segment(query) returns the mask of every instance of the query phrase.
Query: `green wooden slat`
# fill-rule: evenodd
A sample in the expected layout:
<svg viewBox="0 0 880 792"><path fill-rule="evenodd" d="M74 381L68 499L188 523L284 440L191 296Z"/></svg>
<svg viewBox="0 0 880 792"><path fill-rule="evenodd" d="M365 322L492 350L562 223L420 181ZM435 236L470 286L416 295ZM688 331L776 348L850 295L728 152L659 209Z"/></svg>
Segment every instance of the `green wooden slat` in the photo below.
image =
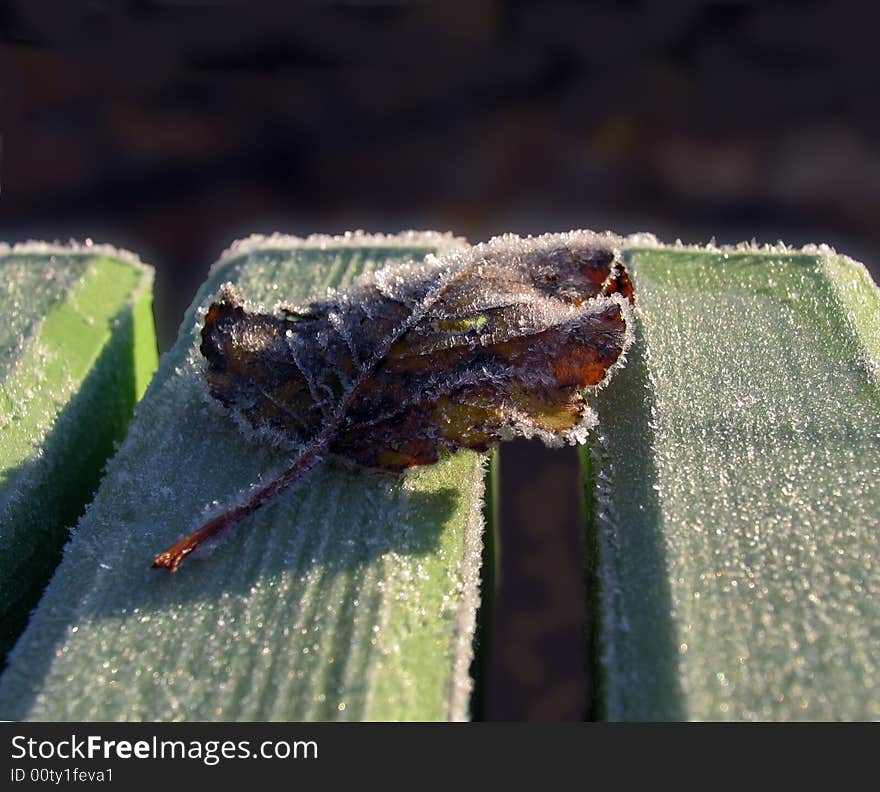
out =
<svg viewBox="0 0 880 792"><path fill-rule="evenodd" d="M5 655L22 628L57 562L69 529L83 510L97 486L104 462L124 435L134 407L158 361L151 310L152 271L129 254L100 246L58 246L35 243L0 249L0 311L5 319L0 334L0 654Z"/></svg>
<svg viewBox="0 0 880 792"><path fill-rule="evenodd" d="M466 452L400 477L327 465L246 521L211 552L193 555L175 575L149 568L154 554L191 529L212 501L225 503L286 464L286 454L245 436L225 412L206 396L198 350L198 319L223 282L233 281L245 298L268 303L302 300L350 280L357 272L460 245L460 240L433 234L406 234L396 237L256 238L235 246L215 266L187 314L177 343L164 358L125 443L112 461L95 500L67 548L62 563L0 681L0 718L87 720L417 720L461 719L467 716L482 529L483 456Z"/></svg>
<svg viewBox="0 0 880 792"><path fill-rule="evenodd" d="M632 239L626 253L637 292L638 330L628 365L599 397L601 433L587 466L593 602L600 624L597 636L598 715L610 719L877 719L880 712L880 520L880 294L862 266L825 248L741 250L670 248Z"/></svg>

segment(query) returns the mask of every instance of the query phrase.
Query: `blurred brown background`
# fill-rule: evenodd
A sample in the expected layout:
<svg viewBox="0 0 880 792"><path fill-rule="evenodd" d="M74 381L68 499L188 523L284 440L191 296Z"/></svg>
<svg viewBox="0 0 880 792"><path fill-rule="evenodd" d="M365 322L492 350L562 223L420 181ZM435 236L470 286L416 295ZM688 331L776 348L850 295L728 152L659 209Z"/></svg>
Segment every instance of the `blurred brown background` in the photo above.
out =
<svg viewBox="0 0 880 792"><path fill-rule="evenodd" d="M880 61L875 22L859 5L843 2L442 2L319 2L288 4L226 0L147 0L72 2L0 2L0 239L91 237L133 249L157 268L156 310L161 348L168 348L186 306L215 256L233 239L249 233L448 228L477 242L499 232L536 233L574 228L653 231L667 240L827 242L868 263L877 278L880 255L880 116L875 89ZM589 687L582 668L584 624L575 456L514 442L503 449L502 562L489 685L480 701L486 718L553 720L582 718Z"/></svg>

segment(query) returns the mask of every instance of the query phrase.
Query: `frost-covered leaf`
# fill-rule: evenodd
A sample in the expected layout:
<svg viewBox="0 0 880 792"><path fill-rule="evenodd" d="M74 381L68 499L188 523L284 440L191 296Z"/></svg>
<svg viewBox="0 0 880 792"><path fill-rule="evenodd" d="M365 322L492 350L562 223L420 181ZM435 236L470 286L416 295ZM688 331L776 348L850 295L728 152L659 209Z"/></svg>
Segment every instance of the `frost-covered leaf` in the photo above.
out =
<svg viewBox="0 0 880 792"><path fill-rule="evenodd" d="M458 246L460 241L440 235L405 234L397 237L257 238L237 245L218 262L186 317L176 346L165 357L122 447L110 464L95 500L66 549L63 560L0 681L0 718L176 720L420 719L464 718L467 713L471 644L478 589L484 457L468 450L399 477L324 463L300 488L289 491L249 518L246 530L231 535L210 554L191 558L185 573L171 576L149 569L151 555L218 503L227 503L289 465L290 452L247 436L206 393L199 352L201 316L224 282L232 282L243 298L268 305L280 300L300 302L351 282L358 273Z"/></svg>
<svg viewBox="0 0 880 792"><path fill-rule="evenodd" d="M880 609L880 396L880 294L862 266L825 248L732 250L665 248L646 240L633 240L625 255L637 293L637 339L626 368L599 398L601 437L593 451L590 496L599 515L593 560L598 586L595 603L600 622L600 715L613 719L877 719L880 715Z"/></svg>
<svg viewBox="0 0 880 792"><path fill-rule="evenodd" d="M135 401L141 396L155 367L157 357L151 309L152 271L129 254L101 246L61 246L31 243L12 248L0 245L0 434L0 658L4 655L19 634L59 558L69 527L75 523L97 486L104 462L125 432Z"/></svg>
<svg viewBox="0 0 880 792"><path fill-rule="evenodd" d="M582 441L596 419L582 391L603 384L620 364L631 341L630 282L612 238L582 231L523 239L509 234L462 252L392 265L361 276L354 285L302 306L279 304L272 313L244 305L229 283L205 315L199 350L206 359L204 371L212 396L226 406L251 436L293 447L297 453L289 468L238 504L229 507L156 558L155 565L173 570L202 542L237 523L302 479L325 457L390 472L434 463L444 454L465 448L482 452L506 437L538 436L550 445Z"/></svg>

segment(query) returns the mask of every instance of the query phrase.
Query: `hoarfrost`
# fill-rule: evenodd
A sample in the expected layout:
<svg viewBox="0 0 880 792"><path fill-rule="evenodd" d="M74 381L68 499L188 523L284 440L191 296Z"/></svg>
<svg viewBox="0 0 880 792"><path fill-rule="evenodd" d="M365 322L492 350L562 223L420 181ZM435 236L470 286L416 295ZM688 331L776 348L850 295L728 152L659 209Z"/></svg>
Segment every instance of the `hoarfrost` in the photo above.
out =
<svg viewBox="0 0 880 792"><path fill-rule="evenodd" d="M289 462L289 452L245 438L220 410L204 409L202 376L196 366L199 317L222 283L231 281L245 298L264 305L276 303L282 283L285 297L301 300L350 283L356 273L459 244L447 236L408 234L398 238L292 241L278 237L239 244L217 264L188 314L175 347L165 357L125 441L110 466L95 501L84 518L0 682L0 715L11 718L75 720L242 720L463 718L468 699L455 692L466 688L480 556L482 465L480 456L465 452L397 481L381 475L357 475L331 464L316 470L303 488L286 494L251 519L244 530L202 562L194 558L185 574L168 577L148 569L151 553L200 519L207 503L228 503L261 477L266 479Z"/></svg>
<svg viewBox="0 0 880 792"><path fill-rule="evenodd" d="M638 342L624 371L598 399L604 438L593 453L599 473L603 630L610 719L875 719L880 717L880 624L875 603L880 594L880 569L875 562L880 534L880 394L876 374L880 351L880 296L863 268L823 246L797 252L782 245L731 249L666 248L639 237L628 256L638 291Z"/></svg>
<svg viewBox="0 0 880 792"><path fill-rule="evenodd" d="M618 291L623 278L613 238L581 231L523 239L509 234L463 252L395 264L358 277L351 286L304 305L278 303L271 314L240 298L229 283L209 309L200 348L208 362L204 371L213 396L238 414L240 425L256 429L272 441L312 448L322 443L333 453L368 466L393 469L436 461L439 451L468 447L484 449L491 442L511 436L539 437L550 445L583 441L596 419L580 392L586 385L602 386L623 362L632 338L630 304Z"/></svg>

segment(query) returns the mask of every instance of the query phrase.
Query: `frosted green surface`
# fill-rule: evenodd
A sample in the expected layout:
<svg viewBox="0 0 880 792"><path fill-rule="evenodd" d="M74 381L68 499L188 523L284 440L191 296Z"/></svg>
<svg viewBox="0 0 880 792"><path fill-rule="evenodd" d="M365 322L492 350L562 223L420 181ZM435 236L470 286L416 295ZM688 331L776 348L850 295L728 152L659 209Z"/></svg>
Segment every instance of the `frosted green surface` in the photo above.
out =
<svg viewBox="0 0 880 792"><path fill-rule="evenodd" d="M68 528L75 522L96 489L104 462L124 433L135 403L157 361L151 311L152 271L125 255L105 248L63 248L36 243L0 252L0 309L5 321L0 336L0 656L4 655L20 631L59 558Z"/></svg>
<svg viewBox="0 0 880 792"><path fill-rule="evenodd" d="M2 304L3 321L0 325L0 381L4 381L10 372L16 365L23 351L31 340L35 329L52 306L61 300L83 274L87 261L86 257L39 254L13 254L0 255L0 300Z"/></svg>
<svg viewBox="0 0 880 792"><path fill-rule="evenodd" d="M637 291L639 327L630 362L599 398L602 433L592 459L598 482L599 531L594 561L599 578L601 716L612 719L880 719L880 421L880 298L865 269L822 248L806 252L706 251L644 247L627 252Z"/></svg>
<svg viewBox="0 0 880 792"><path fill-rule="evenodd" d="M481 538L482 457L468 452L400 477L326 466L247 520L209 552L194 553L176 574L149 568L154 555L199 523L211 502L226 503L285 465L286 454L249 439L205 393L197 347L197 317L224 281L235 281L245 297L272 304L277 300L299 300L349 282L359 272L459 243L446 237L407 235L397 238L318 239L304 243L282 238L249 241L218 262L184 321L178 342L165 358L129 432L29 626L0 681L0 717L17 719L154 720L448 719L466 717Z"/></svg>

